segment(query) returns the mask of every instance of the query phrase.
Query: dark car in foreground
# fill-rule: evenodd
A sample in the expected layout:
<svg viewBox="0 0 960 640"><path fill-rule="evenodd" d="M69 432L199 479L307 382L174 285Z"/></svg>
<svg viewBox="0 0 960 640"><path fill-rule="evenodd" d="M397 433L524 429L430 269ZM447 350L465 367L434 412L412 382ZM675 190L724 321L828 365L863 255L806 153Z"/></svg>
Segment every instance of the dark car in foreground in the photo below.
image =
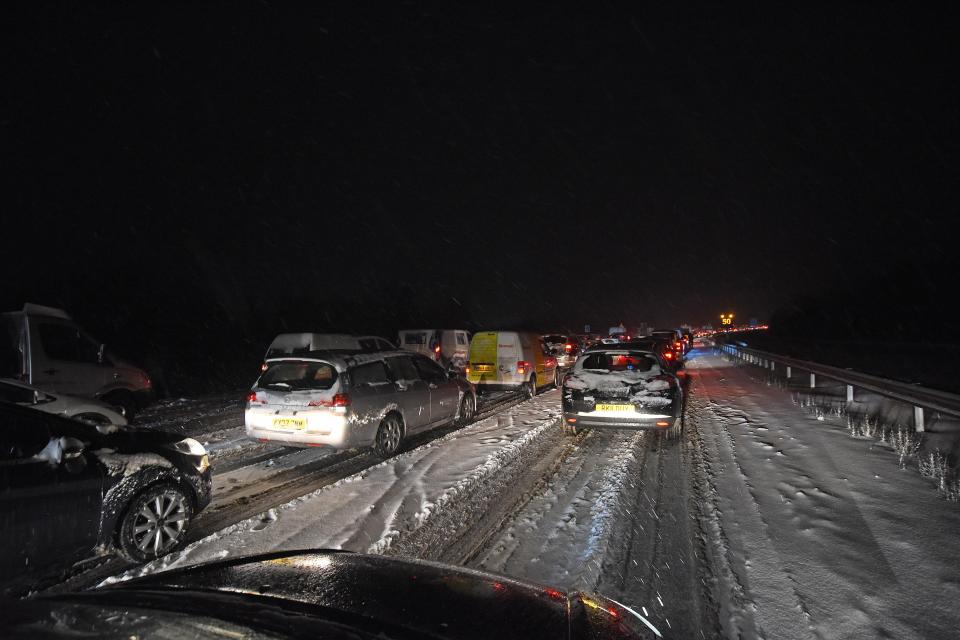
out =
<svg viewBox="0 0 960 640"><path fill-rule="evenodd" d="M6 638L62 637L137 638L203 637L404 639L421 638L444 639L629 639L661 637L658 631L632 608L595 594L563 591L473 570L434 563L336 551L283 552L219 562L159 574L87 592L38 597L17 604L0 621L0 635Z"/></svg>
<svg viewBox="0 0 960 640"><path fill-rule="evenodd" d="M146 561L168 553L182 543L192 517L210 502L211 482L208 456L200 443L179 434L153 430L89 424L5 402L0 402L0 541L0 584L8 594L64 575L75 563L104 553L112 546L131 561Z"/></svg>
<svg viewBox="0 0 960 640"><path fill-rule="evenodd" d="M562 389L563 424L568 433L575 433L585 427L670 430L679 421L682 410L682 390L676 376L663 369L656 353L624 345L620 347L598 346L585 352L564 379Z"/></svg>

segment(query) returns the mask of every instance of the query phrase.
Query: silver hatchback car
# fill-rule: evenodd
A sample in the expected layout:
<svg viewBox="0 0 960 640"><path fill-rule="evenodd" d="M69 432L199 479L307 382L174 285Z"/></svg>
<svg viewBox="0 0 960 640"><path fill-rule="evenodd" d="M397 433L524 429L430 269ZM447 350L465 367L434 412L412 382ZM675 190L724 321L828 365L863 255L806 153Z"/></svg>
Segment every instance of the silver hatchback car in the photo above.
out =
<svg viewBox="0 0 960 640"><path fill-rule="evenodd" d="M446 370L425 356L399 351L373 353L311 352L305 356L272 358L266 361L264 370L248 395L245 414L246 433L252 439L297 447L324 446L339 449L372 446L381 457L394 455L406 436L452 422L466 424L475 416L476 396L472 386L458 373Z"/></svg>

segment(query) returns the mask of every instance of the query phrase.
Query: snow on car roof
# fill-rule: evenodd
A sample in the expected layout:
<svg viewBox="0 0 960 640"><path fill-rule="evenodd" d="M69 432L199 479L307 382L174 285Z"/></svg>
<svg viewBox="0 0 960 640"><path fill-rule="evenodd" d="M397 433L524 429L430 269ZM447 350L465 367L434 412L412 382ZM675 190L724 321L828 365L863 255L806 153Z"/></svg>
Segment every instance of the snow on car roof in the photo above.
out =
<svg viewBox="0 0 960 640"><path fill-rule="evenodd" d="M398 350L371 352L365 352L354 350L322 350L318 351L311 351L302 355L287 355L273 357L266 359L266 363L284 361L317 361L331 363L340 371L345 371L350 365L357 365L384 360L391 357L404 356L409 357L413 355L410 351Z"/></svg>

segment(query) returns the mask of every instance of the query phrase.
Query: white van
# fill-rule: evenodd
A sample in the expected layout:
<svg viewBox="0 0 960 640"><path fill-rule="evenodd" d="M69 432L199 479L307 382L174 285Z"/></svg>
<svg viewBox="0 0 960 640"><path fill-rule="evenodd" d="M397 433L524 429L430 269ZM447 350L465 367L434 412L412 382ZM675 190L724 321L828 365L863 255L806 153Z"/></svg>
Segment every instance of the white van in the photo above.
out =
<svg viewBox="0 0 960 640"><path fill-rule="evenodd" d="M404 350L420 353L431 358L445 367L454 366L461 370L465 368L469 356L470 334L465 330L414 329L399 331L399 347Z"/></svg>
<svg viewBox="0 0 960 640"><path fill-rule="evenodd" d="M560 374L556 358L549 354L540 336L534 333L520 332L502 332L493 331L474 334L470 344L469 361L466 371L468 380L475 385L492 389L522 389L525 394L531 397L541 388L552 385L559 386Z"/></svg>
<svg viewBox="0 0 960 640"><path fill-rule="evenodd" d="M103 344L86 334L63 310L27 303L22 310L0 314L0 376L26 383L46 392L97 399L120 410L127 420L131 420L135 412L152 401L154 395L151 381L146 372L115 357Z"/></svg>

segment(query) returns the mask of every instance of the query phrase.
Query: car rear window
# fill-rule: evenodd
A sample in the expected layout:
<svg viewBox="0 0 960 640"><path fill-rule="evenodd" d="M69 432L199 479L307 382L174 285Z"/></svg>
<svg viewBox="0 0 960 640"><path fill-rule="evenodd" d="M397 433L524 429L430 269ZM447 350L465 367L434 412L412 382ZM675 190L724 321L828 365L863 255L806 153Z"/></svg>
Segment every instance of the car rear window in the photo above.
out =
<svg viewBox="0 0 960 640"><path fill-rule="evenodd" d="M566 343L567 341L566 336L560 335L547 335L543 337L544 341L549 344L554 343Z"/></svg>
<svg viewBox="0 0 960 640"><path fill-rule="evenodd" d="M279 362L268 363L268 368L261 376L258 382L258 387L278 390L330 390L337 381L338 375L335 367L328 363L316 361L283 361Z"/></svg>
<svg viewBox="0 0 960 640"><path fill-rule="evenodd" d="M658 366L654 358L646 354L619 352L595 352L587 355L581 361L583 370L625 371L646 372Z"/></svg>

